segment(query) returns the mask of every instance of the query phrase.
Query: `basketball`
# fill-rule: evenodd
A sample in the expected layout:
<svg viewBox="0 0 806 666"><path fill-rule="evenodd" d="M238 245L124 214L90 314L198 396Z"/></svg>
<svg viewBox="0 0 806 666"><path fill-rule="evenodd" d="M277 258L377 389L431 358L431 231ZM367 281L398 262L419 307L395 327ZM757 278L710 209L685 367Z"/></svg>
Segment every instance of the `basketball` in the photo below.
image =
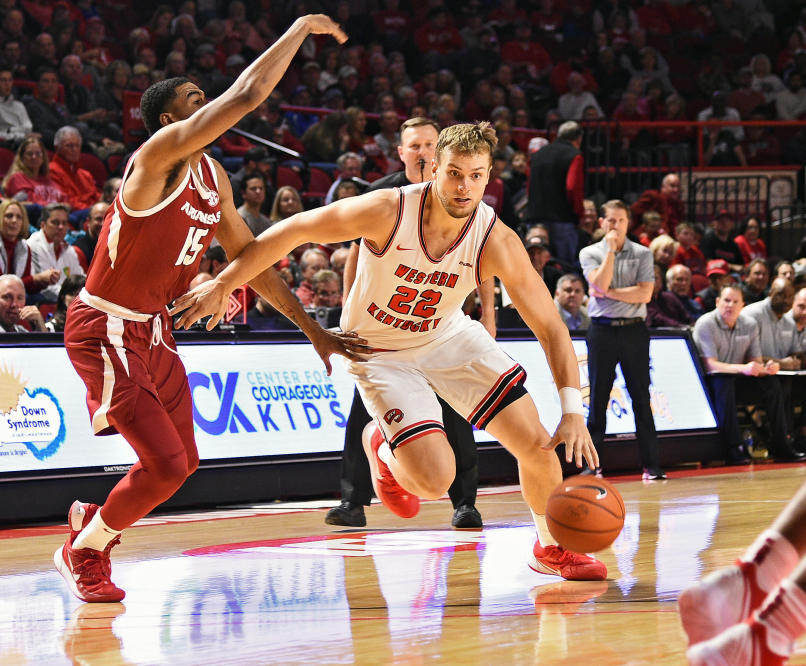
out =
<svg viewBox="0 0 806 666"><path fill-rule="evenodd" d="M595 552L604 549L614 542L623 527L625 516L625 506L619 491L608 482L595 476L586 476L576 475L563 480L552 492L547 502L546 515L548 529L559 545L568 550L583 553Z"/></svg>

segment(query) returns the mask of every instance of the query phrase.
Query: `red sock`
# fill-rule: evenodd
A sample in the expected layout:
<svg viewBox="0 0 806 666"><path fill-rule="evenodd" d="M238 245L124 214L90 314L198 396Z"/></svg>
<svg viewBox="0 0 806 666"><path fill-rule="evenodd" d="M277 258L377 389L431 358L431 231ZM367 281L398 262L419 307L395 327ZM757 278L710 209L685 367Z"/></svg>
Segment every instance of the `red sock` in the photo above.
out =
<svg viewBox="0 0 806 666"><path fill-rule="evenodd" d="M794 643L806 630L806 592L791 580L786 580L768 596L761 608L756 614L756 620L766 626L767 644L771 651L783 656L789 656L794 649Z"/></svg>

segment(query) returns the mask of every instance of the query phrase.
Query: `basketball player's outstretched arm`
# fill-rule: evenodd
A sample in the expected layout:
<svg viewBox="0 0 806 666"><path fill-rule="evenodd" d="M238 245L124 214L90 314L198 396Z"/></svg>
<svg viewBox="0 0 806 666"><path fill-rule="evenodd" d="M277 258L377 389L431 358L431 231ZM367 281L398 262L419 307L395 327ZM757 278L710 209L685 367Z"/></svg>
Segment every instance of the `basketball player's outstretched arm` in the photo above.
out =
<svg viewBox="0 0 806 666"><path fill-rule="evenodd" d="M272 267L268 268L250 280L249 284L301 330L311 342L324 363L329 376L332 371L330 356L334 353L342 355L353 360L360 360L356 353L366 351L365 341L352 334L333 333L324 329L311 317L305 312L301 304ZM221 206L221 217L216 236L229 257L236 257L250 241L254 240L252 233L234 206L232 190L225 171L221 165L215 162L218 177Z"/></svg>
<svg viewBox="0 0 806 666"><path fill-rule="evenodd" d="M518 312L540 342L545 353L557 388L580 388L579 367L569 333L556 308L545 284L532 265L520 239L512 230L502 225L496 225L482 254L481 274L484 279L496 274L503 282ZM580 467L583 457L591 468L598 467L598 455L592 442L583 416L579 414L564 414L553 436L544 448L554 448L564 441L567 462L574 462Z"/></svg>
<svg viewBox="0 0 806 666"><path fill-rule="evenodd" d="M171 314L183 312L176 322L176 328L187 327L204 316L212 315L207 329L212 329L225 313L228 297L232 290L247 282L285 256L293 249L306 242L333 243L363 237L380 249L392 234L398 211L399 193L394 189L386 189L340 200L329 205L300 213L272 226L245 247L214 280L207 281L175 300Z"/></svg>
<svg viewBox="0 0 806 666"><path fill-rule="evenodd" d="M202 107L188 118L174 118L147 141L140 150L130 177L136 181L135 188L126 192L128 205L140 210L153 206L159 199L166 182L155 176L166 176L174 170L177 164L186 160L216 140L268 97L284 73L303 42L309 34L330 34L340 43L346 42L347 36L329 17L322 15L309 15L298 18L286 32L267 50L245 69L224 93L206 105L200 95L191 92L193 103Z"/></svg>

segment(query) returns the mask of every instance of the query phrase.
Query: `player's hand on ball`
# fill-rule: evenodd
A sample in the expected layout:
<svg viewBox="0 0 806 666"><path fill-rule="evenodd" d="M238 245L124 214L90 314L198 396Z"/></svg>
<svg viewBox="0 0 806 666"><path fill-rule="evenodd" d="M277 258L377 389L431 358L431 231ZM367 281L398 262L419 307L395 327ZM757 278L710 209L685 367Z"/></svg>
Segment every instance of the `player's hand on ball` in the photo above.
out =
<svg viewBox="0 0 806 666"><path fill-rule="evenodd" d="M582 467L583 458L591 469L599 468L599 461L598 454L593 444L583 416L578 414L564 414L551 440L541 448L548 449L555 449L560 443L565 443L566 463L574 462L578 468Z"/></svg>

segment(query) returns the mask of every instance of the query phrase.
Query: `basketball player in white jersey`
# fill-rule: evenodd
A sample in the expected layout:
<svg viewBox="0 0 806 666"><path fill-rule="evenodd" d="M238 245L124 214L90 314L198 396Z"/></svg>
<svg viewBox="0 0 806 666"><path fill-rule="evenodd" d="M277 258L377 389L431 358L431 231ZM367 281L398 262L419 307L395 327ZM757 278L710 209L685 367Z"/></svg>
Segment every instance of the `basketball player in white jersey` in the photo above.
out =
<svg viewBox="0 0 806 666"><path fill-rule="evenodd" d="M370 348L363 361L346 363L375 422L367 427L364 440L378 497L405 491L430 499L441 498L455 477L455 460L442 426L436 392L472 424L485 429L518 459L522 492L538 528L530 566L537 571L576 580L598 580L606 578L606 568L599 560L558 547L548 532L544 513L549 492L563 479L555 447L564 442L566 461L594 466L599 462L583 416L577 360L569 335L540 276L534 270L521 241L482 200L498 138L489 123L453 125L441 131L432 167L433 181L353 197L294 216L272 227L251 243L215 280L206 282L177 300L173 313L185 310L177 324L186 326L211 313L210 328L222 318L231 291L305 241L335 242L362 237L356 279L342 313L341 327L366 339ZM563 416L553 436L542 426L535 404L524 388L525 370L502 351L481 325L462 314L461 305L469 292L494 274L502 280L520 314L541 343L560 394Z"/></svg>

